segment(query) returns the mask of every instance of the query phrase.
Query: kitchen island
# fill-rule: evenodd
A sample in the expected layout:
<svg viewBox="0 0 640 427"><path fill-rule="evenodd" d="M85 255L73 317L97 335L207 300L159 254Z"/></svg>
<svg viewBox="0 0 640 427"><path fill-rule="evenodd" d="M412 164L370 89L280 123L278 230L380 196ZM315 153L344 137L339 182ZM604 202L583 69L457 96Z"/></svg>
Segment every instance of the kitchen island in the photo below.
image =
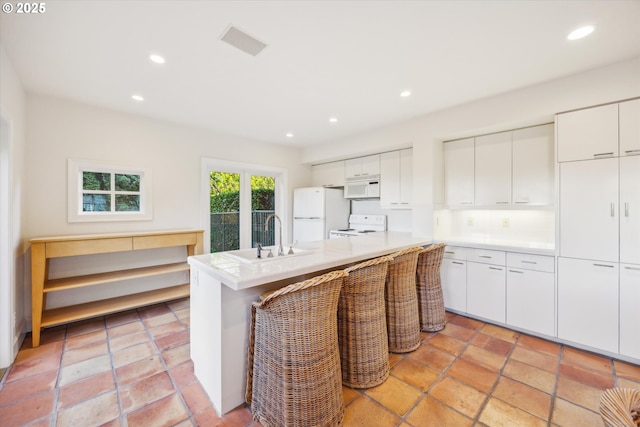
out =
<svg viewBox="0 0 640 427"><path fill-rule="evenodd" d="M244 259L235 251L194 256L187 258L191 268L191 355L196 376L209 396L216 410L221 416L246 401L245 396L251 303L257 300L261 293L316 276L325 272L344 268L355 263L391 253L413 246L422 246L431 243L429 239L413 237L411 233L395 232L379 232L358 236L297 244L293 249L294 254L280 257L267 258L263 250L263 259ZM285 254L290 250L286 245Z"/></svg>

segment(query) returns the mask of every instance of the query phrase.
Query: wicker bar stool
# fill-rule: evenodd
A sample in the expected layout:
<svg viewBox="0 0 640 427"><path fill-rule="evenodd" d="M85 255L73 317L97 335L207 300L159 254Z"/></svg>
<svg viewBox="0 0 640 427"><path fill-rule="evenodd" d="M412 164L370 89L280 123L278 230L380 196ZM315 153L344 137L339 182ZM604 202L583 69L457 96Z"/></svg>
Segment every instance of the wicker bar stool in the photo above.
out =
<svg viewBox="0 0 640 427"><path fill-rule="evenodd" d="M389 264L386 281L385 291L386 315L389 344L389 351L395 353L405 353L415 350L420 344L420 324L416 284L416 273L418 253L422 248L417 246L399 251L390 255L394 258Z"/></svg>
<svg viewBox="0 0 640 427"><path fill-rule="evenodd" d="M348 268L345 270L349 275L345 278L338 304L338 334L342 372L342 384L354 388L369 388L380 384L390 375L387 327L385 316L385 282L389 263L393 258L386 256L366 261Z"/></svg>
<svg viewBox="0 0 640 427"><path fill-rule="evenodd" d="M254 419L266 427L340 426L343 421L344 411L337 329L337 307L340 292L346 272L342 271L333 271L277 290L263 295L260 301L252 303L246 400L250 404Z"/></svg>
<svg viewBox="0 0 640 427"><path fill-rule="evenodd" d="M440 331L445 327L446 320L444 303L440 272L444 251L446 244L440 243L421 250L418 254L416 277L417 290L420 312L419 310L421 331Z"/></svg>
<svg viewBox="0 0 640 427"><path fill-rule="evenodd" d="M640 390L625 388L612 388L604 391L601 397L599 410L606 427L636 427L640 426Z"/></svg>

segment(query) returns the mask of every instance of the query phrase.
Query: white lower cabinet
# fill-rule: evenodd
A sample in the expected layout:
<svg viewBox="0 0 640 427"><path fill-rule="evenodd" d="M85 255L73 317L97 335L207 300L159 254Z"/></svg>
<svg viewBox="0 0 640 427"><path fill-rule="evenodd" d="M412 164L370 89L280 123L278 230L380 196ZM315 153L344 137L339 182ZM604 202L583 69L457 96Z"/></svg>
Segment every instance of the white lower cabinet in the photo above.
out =
<svg viewBox="0 0 640 427"><path fill-rule="evenodd" d="M620 348L619 350L620 354L640 360L640 327L638 326L640 321L638 316L640 304L640 265L626 264L620 264Z"/></svg>
<svg viewBox="0 0 640 427"><path fill-rule="evenodd" d="M602 261L597 261L559 257L558 262L558 337L565 340L614 353L618 353L619 327L619 264Z"/></svg>
<svg viewBox="0 0 640 427"><path fill-rule="evenodd" d="M515 253L507 253L507 304L506 323L515 327L550 336L555 336L555 289L554 258L549 256L540 256Z"/></svg>
<svg viewBox="0 0 640 427"><path fill-rule="evenodd" d="M467 312L472 315L502 323L506 322L506 269L504 265L504 252L479 250L472 250L468 255L467 259L481 259L492 260L486 262L496 262L496 264L488 264L477 262L467 262ZM498 264L501 260L502 265Z"/></svg>
<svg viewBox="0 0 640 427"><path fill-rule="evenodd" d="M461 312L467 312L467 272L466 261L457 259L450 259L444 258L441 267L441 279L443 291L444 302L445 308Z"/></svg>

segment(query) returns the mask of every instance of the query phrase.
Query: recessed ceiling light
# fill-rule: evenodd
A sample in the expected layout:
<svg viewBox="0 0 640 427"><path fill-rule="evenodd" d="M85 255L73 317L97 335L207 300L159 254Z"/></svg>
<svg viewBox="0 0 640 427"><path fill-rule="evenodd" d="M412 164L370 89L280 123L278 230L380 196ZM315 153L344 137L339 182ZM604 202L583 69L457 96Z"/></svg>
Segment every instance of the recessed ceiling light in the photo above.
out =
<svg viewBox="0 0 640 427"><path fill-rule="evenodd" d="M136 101L140 101L138 102L144 101L144 99L141 95L135 94L131 96L132 99Z"/></svg>
<svg viewBox="0 0 640 427"><path fill-rule="evenodd" d="M336 123L338 121L336 117L330 117L329 120L330 123Z"/></svg>
<svg viewBox="0 0 640 427"><path fill-rule="evenodd" d="M293 136L294 135L290 132L288 133L286 133L286 137L288 138L292 138Z"/></svg>
<svg viewBox="0 0 640 427"><path fill-rule="evenodd" d="M594 31L594 27L590 25L586 26L584 26L577 29L571 32L568 36L568 40L577 40L582 38L585 37L590 34Z"/></svg>
<svg viewBox="0 0 640 427"><path fill-rule="evenodd" d="M164 64L165 62L165 58L159 55L155 54L151 54L149 57L150 60L155 63L160 64Z"/></svg>
<svg viewBox="0 0 640 427"><path fill-rule="evenodd" d="M407 90L405 90L401 92L400 96L403 97L409 97L411 95L411 91Z"/></svg>

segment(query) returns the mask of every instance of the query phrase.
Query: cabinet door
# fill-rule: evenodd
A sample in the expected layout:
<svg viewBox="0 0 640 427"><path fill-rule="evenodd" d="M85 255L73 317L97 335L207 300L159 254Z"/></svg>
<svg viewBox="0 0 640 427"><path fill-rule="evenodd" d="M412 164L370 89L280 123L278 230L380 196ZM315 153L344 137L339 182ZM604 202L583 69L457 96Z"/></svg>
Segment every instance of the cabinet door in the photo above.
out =
<svg viewBox="0 0 640 427"><path fill-rule="evenodd" d="M640 265L621 264L620 269L620 348L619 350L620 354L638 359L640 359L640 344L638 322L638 307L640 307Z"/></svg>
<svg viewBox="0 0 640 427"><path fill-rule="evenodd" d="M506 282L505 267L471 262L467 262L467 313L505 324L506 308Z"/></svg>
<svg viewBox="0 0 640 427"><path fill-rule="evenodd" d="M362 175L362 163L361 158L355 158L353 159L348 159L344 161L344 166L345 178L356 178Z"/></svg>
<svg viewBox="0 0 640 427"><path fill-rule="evenodd" d="M447 142L444 144L445 182L445 194L446 204L450 207L471 207L474 203L474 138Z"/></svg>
<svg viewBox="0 0 640 427"><path fill-rule="evenodd" d="M380 174L380 154L368 156L361 158L361 171L362 175L376 175Z"/></svg>
<svg viewBox="0 0 640 427"><path fill-rule="evenodd" d="M400 196L399 201L402 206L410 206L412 202L413 192L412 184L413 178L413 164L412 149L400 150L400 190L399 192Z"/></svg>
<svg viewBox="0 0 640 427"><path fill-rule="evenodd" d="M619 318L618 299L618 279L619 267L617 263L612 263L566 258L559 257L558 262L558 337L566 340L611 352L618 353L618 322Z"/></svg>
<svg viewBox="0 0 640 427"><path fill-rule="evenodd" d="M461 260L451 259L443 259L441 267L441 279L443 291L444 303L446 308L458 311L463 313L467 311L467 303L466 262Z"/></svg>
<svg viewBox="0 0 640 427"><path fill-rule="evenodd" d="M640 264L640 156L630 156L619 158L620 176L620 262Z"/></svg>
<svg viewBox="0 0 640 427"><path fill-rule="evenodd" d="M564 257L580 258L618 262L618 158L608 159L561 163L560 168L560 206L559 213L560 255Z"/></svg>
<svg viewBox="0 0 640 427"><path fill-rule="evenodd" d="M628 101L619 104L619 138L620 156L632 155L636 155L640 154L640 99Z"/></svg>
<svg viewBox="0 0 640 427"><path fill-rule="evenodd" d="M333 162L322 164L312 166L311 171L312 186L319 187L317 186L326 187L343 187L345 174L344 161L336 161L338 162Z"/></svg>
<svg viewBox="0 0 640 427"><path fill-rule="evenodd" d="M553 124L522 129L513 131L512 142L512 201L514 205L552 205L554 198L554 144L553 135L554 131Z"/></svg>
<svg viewBox="0 0 640 427"><path fill-rule="evenodd" d="M400 155L400 151L394 151L392 152L382 153L380 157L380 169L381 173L380 182L380 202L382 206L388 207L392 207L399 204L400 198L401 181L400 176L401 172Z"/></svg>
<svg viewBox="0 0 640 427"><path fill-rule="evenodd" d="M504 132L475 138L475 206L502 206L511 204L511 167L512 163L511 146L512 132Z"/></svg>
<svg viewBox="0 0 640 427"><path fill-rule="evenodd" d="M551 336L555 335L554 321L555 317L555 303L554 274L546 272L509 267L507 271L507 307L506 324Z"/></svg>
<svg viewBox="0 0 640 427"><path fill-rule="evenodd" d="M556 115L557 131L558 162L593 159L603 157L614 157L618 155L618 104L613 104Z"/></svg>

